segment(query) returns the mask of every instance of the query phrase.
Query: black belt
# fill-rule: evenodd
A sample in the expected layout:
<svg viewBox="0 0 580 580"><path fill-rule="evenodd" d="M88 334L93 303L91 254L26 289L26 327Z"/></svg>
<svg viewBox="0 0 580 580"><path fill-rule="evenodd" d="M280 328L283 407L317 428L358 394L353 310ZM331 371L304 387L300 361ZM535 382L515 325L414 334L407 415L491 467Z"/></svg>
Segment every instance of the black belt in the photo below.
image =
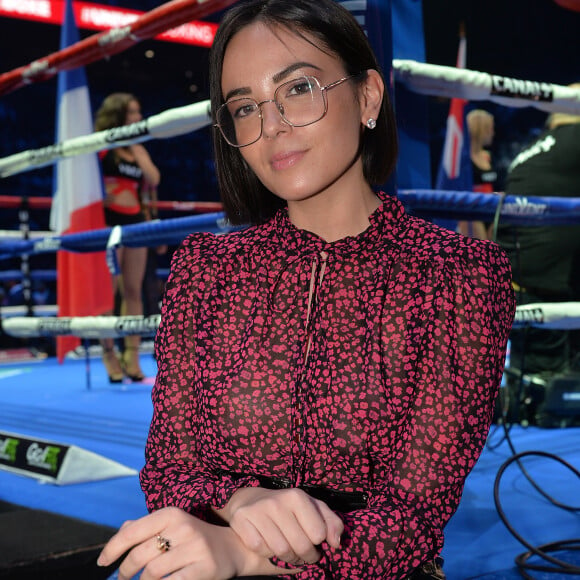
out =
<svg viewBox="0 0 580 580"><path fill-rule="evenodd" d="M228 475L236 478L251 477L256 479L261 487L268 489L285 489L294 488L301 489L310 496L325 503L334 511L342 513L347 513L368 507L368 495L363 492L350 492L332 489L322 486L303 484L296 487L288 478L278 477L270 477L261 475L251 474L234 473L221 469L216 471L216 475Z"/></svg>

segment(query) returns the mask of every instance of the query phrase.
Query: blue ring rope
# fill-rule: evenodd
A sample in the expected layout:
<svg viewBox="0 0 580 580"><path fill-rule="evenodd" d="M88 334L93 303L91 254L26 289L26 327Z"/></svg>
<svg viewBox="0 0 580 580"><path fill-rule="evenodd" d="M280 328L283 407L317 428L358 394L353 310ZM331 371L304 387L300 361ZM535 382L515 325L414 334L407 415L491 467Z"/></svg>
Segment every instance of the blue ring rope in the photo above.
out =
<svg viewBox="0 0 580 580"><path fill-rule="evenodd" d="M411 214L429 218L436 218L493 221L498 206L502 201L502 194L476 193L461 191L421 190L399 190L397 197ZM229 225L223 213L219 212L122 226L122 245L129 247L154 247L165 244L180 244L188 234L195 232L225 233L237 229ZM571 225L580 223L580 198L506 195L500 213L500 223L523 226L554 225ZM112 228L51 237L0 243L0 260L20 256L64 250L83 253L105 251Z"/></svg>

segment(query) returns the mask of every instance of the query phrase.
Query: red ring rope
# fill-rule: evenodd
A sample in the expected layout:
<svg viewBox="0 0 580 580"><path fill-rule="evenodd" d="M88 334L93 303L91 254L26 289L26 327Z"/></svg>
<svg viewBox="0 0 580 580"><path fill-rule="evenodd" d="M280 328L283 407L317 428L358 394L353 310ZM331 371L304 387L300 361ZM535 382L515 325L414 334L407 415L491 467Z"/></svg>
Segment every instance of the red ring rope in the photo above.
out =
<svg viewBox="0 0 580 580"><path fill-rule="evenodd" d="M208 213L219 212L223 210L222 204L218 202L180 201L158 201L155 203L150 203L149 205L163 211L179 211L195 213ZM0 195L0 208L11 209L19 209L25 202L30 209L50 209L52 202L52 198L44 197L28 197Z"/></svg>
<svg viewBox="0 0 580 580"><path fill-rule="evenodd" d="M116 28L93 35L64 49L0 75L0 95L13 91L27 84L47 80L63 70L68 70L97 61L105 57L121 52L143 40L151 38L161 33L197 18L201 18L235 3L237 0L173 0L144 14L132 23L124 27Z"/></svg>

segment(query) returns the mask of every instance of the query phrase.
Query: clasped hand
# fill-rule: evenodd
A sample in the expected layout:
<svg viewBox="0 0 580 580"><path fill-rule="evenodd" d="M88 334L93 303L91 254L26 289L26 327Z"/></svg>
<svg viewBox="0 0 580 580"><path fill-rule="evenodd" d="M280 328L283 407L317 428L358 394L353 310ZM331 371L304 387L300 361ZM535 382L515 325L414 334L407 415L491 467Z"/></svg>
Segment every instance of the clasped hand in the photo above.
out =
<svg viewBox="0 0 580 580"><path fill-rule="evenodd" d="M207 580L225 580L237 576L281 573L268 559L274 556L297 566L315 562L321 557L317 547L325 541L332 548L339 548L343 525L341 519L323 502L312 498L300 489L269 490L261 488L244 488L236 491L224 509L215 512L229 525L225 526L210 524L174 507L164 508L135 521L126 522L107 544L100 555L98 564L108 566L127 553L119 569L119 580L130 579L143 569L141 580L161 578ZM169 550L161 550L158 537L169 541ZM291 573L300 571L296 569L285 573Z"/></svg>

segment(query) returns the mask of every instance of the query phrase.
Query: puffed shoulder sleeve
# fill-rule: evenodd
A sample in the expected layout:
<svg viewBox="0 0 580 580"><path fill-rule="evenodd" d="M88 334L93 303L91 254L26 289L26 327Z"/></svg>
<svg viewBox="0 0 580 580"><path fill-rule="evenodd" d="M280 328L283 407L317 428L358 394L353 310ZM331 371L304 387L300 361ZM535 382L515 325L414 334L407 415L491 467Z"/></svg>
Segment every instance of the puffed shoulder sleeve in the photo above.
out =
<svg viewBox="0 0 580 580"><path fill-rule="evenodd" d="M152 391L153 413L146 445L146 462L140 474L141 486L145 494L147 506L151 511L168 506L177 506L202 518L206 516L210 506L222 507L239 487L258 484L249 480L234 480L227 476L217 476L203 466L197 455L195 436L197 423L195 382L196 370L196 318L212 280L212 261L207 258L211 256L215 237L210 234L194 234L185 240L173 256L170 274L164 294L160 325L155 340L155 349L158 368L155 384Z"/></svg>

